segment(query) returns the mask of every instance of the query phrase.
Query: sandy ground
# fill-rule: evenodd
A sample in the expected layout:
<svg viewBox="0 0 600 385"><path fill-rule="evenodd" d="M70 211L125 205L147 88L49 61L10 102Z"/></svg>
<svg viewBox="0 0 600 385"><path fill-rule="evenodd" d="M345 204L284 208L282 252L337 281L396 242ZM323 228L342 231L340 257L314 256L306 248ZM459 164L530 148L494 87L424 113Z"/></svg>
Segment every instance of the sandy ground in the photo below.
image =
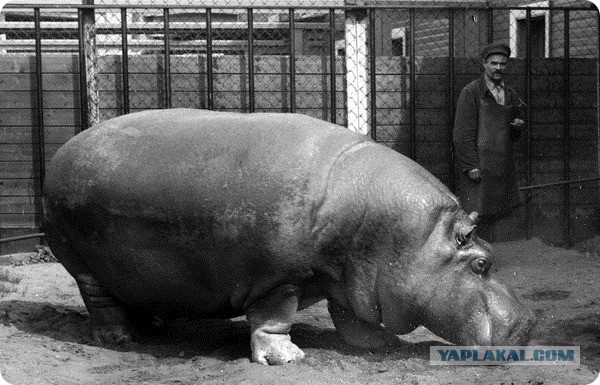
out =
<svg viewBox="0 0 600 385"><path fill-rule="evenodd" d="M352 348L344 344L335 333L323 301L301 312L291 334L293 341L305 351L306 357L302 362L278 367L267 367L249 362L249 332L245 320L172 321L161 335L148 337L120 348L99 345L91 341L86 310L73 280L59 263L46 263L0 267L0 291L9 292L0 295L0 371L5 380L14 385L56 384L322 384L589 384L599 377L600 362L600 240L591 240L581 252L547 246L538 240L498 243L494 272L511 285L526 305L534 309L540 320L533 336L533 345L581 346L581 366L515 366L467 367L433 366L429 364L429 346L441 343L423 327L402 338L405 342L400 349L389 352L371 352Z"/></svg>

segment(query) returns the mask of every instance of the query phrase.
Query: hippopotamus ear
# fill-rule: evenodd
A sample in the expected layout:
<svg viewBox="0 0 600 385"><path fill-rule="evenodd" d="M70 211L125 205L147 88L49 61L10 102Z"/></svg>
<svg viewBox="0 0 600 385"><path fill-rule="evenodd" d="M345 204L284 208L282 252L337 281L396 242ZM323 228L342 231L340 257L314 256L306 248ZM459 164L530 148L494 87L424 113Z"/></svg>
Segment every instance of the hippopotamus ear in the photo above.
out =
<svg viewBox="0 0 600 385"><path fill-rule="evenodd" d="M465 226L459 229L458 233L456 236L456 241L459 246L463 246L469 243L470 240L476 227L477 226L474 225L470 226Z"/></svg>
<svg viewBox="0 0 600 385"><path fill-rule="evenodd" d="M477 223L478 217L478 213L475 211L472 212L468 215L471 220L473 223Z"/></svg>

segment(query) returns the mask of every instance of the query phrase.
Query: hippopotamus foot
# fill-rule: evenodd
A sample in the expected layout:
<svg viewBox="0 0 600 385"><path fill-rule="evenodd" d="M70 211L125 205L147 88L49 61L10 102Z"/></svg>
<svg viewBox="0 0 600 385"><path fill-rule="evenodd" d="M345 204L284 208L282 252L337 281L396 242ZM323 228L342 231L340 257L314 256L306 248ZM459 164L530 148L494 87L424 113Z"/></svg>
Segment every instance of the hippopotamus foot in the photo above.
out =
<svg viewBox="0 0 600 385"><path fill-rule="evenodd" d="M266 332L254 332L251 337L252 357L252 361L265 365L281 365L286 363L298 361L304 358L304 352L293 343L291 341L289 334L274 334Z"/></svg>
<svg viewBox="0 0 600 385"><path fill-rule="evenodd" d="M117 344L122 344L132 341L134 332L133 322L127 310L94 278L90 275L84 274L79 274L75 278L89 313L92 326L92 336L95 341L100 343Z"/></svg>
<svg viewBox="0 0 600 385"><path fill-rule="evenodd" d="M112 324L108 325L94 325L92 329L92 336L94 340L99 343L105 343L113 345L120 345L129 342L133 340L132 334L127 326L116 324Z"/></svg>
<svg viewBox="0 0 600 385"><path fill-rule="evenodd" d="M378 349L395 347L400 345L400 339L394 334L377 325L370 324L357 318L353 311L342 307L330 300L328 303L328 309L335 327L337 331L345 342L354 346L367 349Z"/></svg>
<svg viewBox="0 0 600 385"><path fill-rule="evenodd" d="M247 310L246 315L251 328L251 339L252 361L265 365L279 365L300 360L304 357L303 351L290 341L289 332L294 321L298 305L299 288L295 285L288 284L276 288L267 293L267 295L256 302Z"/></svg>

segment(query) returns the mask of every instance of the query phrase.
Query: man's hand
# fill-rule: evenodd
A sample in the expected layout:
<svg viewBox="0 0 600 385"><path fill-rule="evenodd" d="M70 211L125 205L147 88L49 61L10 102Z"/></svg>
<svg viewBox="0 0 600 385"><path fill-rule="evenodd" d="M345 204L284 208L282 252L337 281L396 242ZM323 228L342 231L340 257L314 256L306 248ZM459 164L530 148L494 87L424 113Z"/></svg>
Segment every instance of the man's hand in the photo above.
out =
<svg viewBox="0 0 600 385"><path fill-rule="evenodd" d="M480 170L478 169L473 169L469 171L468 172L468 176L470 180L474 182L479 183L481 180Z"/></svg>

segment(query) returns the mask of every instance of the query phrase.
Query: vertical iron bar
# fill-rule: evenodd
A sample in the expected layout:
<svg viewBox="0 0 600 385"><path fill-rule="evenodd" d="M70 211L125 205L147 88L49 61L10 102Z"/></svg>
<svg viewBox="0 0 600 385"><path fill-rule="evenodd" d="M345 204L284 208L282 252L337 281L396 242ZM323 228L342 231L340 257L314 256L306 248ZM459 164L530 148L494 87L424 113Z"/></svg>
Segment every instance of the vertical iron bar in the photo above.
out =
<svg viewBox="0 0 600 385"><path fill-rule="evenodd" d="M127 22L127 8L121 8L121 27L122 49L122 59L121 63L122 77L122 92L123 114L127 114L130 112L129 97L129 80L128 57L128 45Z"/></svg>
<svg viewBox="0 0 600 385"><path fill-rule="evenodd" d="M164 74L165 96L165 108L171 108L171 80L170 57L170 45L169 22L169 11L168 7L163 9L164 19L164 57Z"/></svg>
<svg viewBox="0 0 600 385"><path fill-rule="evenodd" d="M98 79L98 57L96 37L97 31L95 21L95 12L94 8L82 8L79 15L80 27L79 45L81 57L80 58L80 80L86 81L81 86L82 94L81 106L84 110L81 116L86 119L80 123L82 131L100 122L100 109ZM82 0L83 5L93 5L95 0Z"/></svg>
<svg viewBox="0 0 600 385"><path fill-rule="evenodd" d="M290 9L289 12L290 43L289 63L290 79L289 77L290 87L290 100L289 98L290 106L290 112L295 113L296 111L296 67L295 65L296 57L295 53L296 49L296 45L295 38L296 40L295 29L295 18L294 9Z"/></svg>
<svg viewBox="0 0 600 385"><path fill-rule="evenodd" d="M600 142L600 12L596 12L597 43L596 62L596 127L597 131L596 136L598 142ZM598 155L598 163L600 166L600 152Z"/></svg>
<svg viewBox="0 0 600 385"><path fill-rule="evenodd" d="M487 43L492 45L494 38L493 15L493 8L488 8L486 13L487 21Z"/></svg>
<svg viewBox="0 0 600 385"><path fill-rule="evenodd" d="M39 185L37 190L35 199L36 205L36 224L40 220L40 231L44 229L45 225L42 213L42 203L43 189L45 177L45 152L44 129L44 114L43 91L42 66L41 32L40 9L35 7L34 12L35 36L36 75L36 80L37 84L36 91L37 115L37 142L38 161Z"/></svg>
<svg viewBox="0 0 600 385"><path fill-rule="evenodd" d="M212 12L211 8L206 8L206 34L207 32L206 41L206 60L207 82L207 92L208 90L207 99L208 109L213 111L214 107L214 95L213 72L213 55L212 51L213 47L212 32Z"/></svg>
<svg viewBox="0 0 600 385"><path fill-rule="evenodd" d="M44 147L44 116L43 97L42 60L41 37L41 32L40 9L35 7L34 12L35 34L36 75L36 80L37 84L36 91L37 113L37 125L38 147L40 166L40 181L43 182L45 172L44 163L45 154ZM39 184L43 187L43 183Z"/></svg>
<svg viewBox="0 0 600 385"><path fill-rule="evenodd" d="M376 114L377 108L376 99L376 61L375 38L375 10L371 8L368 11L369 24L368 28L369 38L369 59L370 63L369 67L370 87L370 133L373 140L377 140L377 125Z"/></svg>
<svg viewBox="0 0 600 385"><path fill-rule="evenodd" d="M248 76L249 108L249 112L255 112L255 98L254 75L254 38L253 11L252 7L247 10L248 20Z"/></svg>
<svg viewBox="0 0 600 385"><path fill-rule="evenodd" d="M564 40L563 73L563 99L564 103L563 114L563 151L564 157L563 162L563 180L570 180L570 105L571 101L570 88L570 11L564 8ZM570 198L570 186L566 184L563 188L563 210L564 230L565 234L564 239L567 247L571 245L571 221Z"/></svg>
<svg viewBox="0 0 600 385"><path fill-rule="evenodd" d="M454 94L455 86L455 46L454 48L455 40L455 13L453 8L449 8L449 32L448 54L449 58L448 63L448 78L449 82L448 87L449 87L448 94L448 125L450 144L449 177L450 190L455 191L456 186L455 171L455 156L452 137L453 135L454 117L455 109L455 98Z"/></svg>
<svg viewBox="0 0 600 385"><path fill-rule="evenodd" d="M410 43L410 56L409 60L410 74L409 98L410 102L409 104L410 114L410 151L409 155L411 159L416 160L416 92L415 88L416 82L416 76L415 72L416 62L415 31L415 9L411 8L409 11L410 37L409 39Z"/></svg>
<svg viewBox="0 0 600 385"><path fill-rule="evenodd" d="M525 66L525 81L526 87L525 91L526 105L526 116L525 120L526 132L526 185L532 185L532 144L531 121L531 90L532 86L531 65L531 8L527 8L526 13L526 43ZM531 214L532 196L530 189L526 193L525 203L525 226L527 239L532 238L532 212Z"/></svg>
<svg viewBox="0 0 600 385"><path fill-rule="evenodd" d="M329 11L329 27L330 31L329 38L330 75L330 120L332 123L336 123L337 117L337 98L336 91L337 93L336 78L336 62L335 31L335 11L332 7Z"/></svg>
<svg viewBox="0 0 600 385"><path fill-rule="evenodd" d="M79 46L79 79L80 101L80 116L81 132L88 128L89 115L88 114L89 109L87 93L87 70L85 50L84 12L87 11L83 9L78 9L78 24Z"/></svg>

